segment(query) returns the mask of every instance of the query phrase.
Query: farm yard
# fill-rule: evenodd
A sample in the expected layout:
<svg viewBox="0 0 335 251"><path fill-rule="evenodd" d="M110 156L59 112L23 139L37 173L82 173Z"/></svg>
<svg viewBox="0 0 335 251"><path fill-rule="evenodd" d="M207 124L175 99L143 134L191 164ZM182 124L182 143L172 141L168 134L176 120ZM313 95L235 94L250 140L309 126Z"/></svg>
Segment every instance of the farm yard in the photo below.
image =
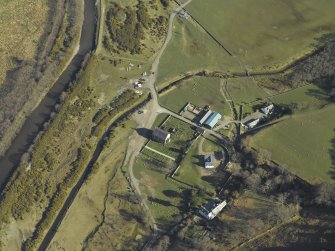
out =
<svg viewBox="0 0 335 251"><path fill-rule="evenodd" d="M305 0L293 1L261 0L253 1L245 0L239 1L217 0L209 0L205 2L201 0L193 0L186 8L188 12L192 15L222 43L232 54L237 56L238 60L249 69L254 70L267 70L281 67L310 52L325 40L325 35L335 31L335 21L333 17L335 2L326 0ZM252 13L249 9L253 9Z"/></svg>
<svg viewBox="0 0 335 251"><path fill-rule="evenodd" d="M231 111L228 104L220 92L221 86L219 78L196 77L192 77L192 78L185 80L181 83L160 95L159 100L160 104L165 107L174 112L179 113L184 106L189 102L199 107L203 107L210 104L212 110L214 110L224 115L231 116Z"/></svg>
<svg viewBox="0 0 335 251"><path fill-rule="evenodd" d="M165 144L151 140L145 145L135 161L134 172L135 177L139 180L141 189L145 194L149 202L149 206L156 220L160 223L171 223L178 219L178 216L189 211L188 207L190 203L194 206L199 205L204 202L211 196L215 195L216 189L220 182L229 176L217 168L214 178L213 171L205 171L204 165L198 163L202 160L197 157L206 153L211 153L224 156L222 153L224 150L215 140L212 136L205 138L201 136L194 141L196 134L192 126L172 116L166 116L166 114L162 114L155 120L155 126L159 126L165 130L171 132L171 141ZM176 168L180 164L179 170L175 176L170 177ZM201 196L194 196L200 189L202 191ZM220 161L215 162L219 167ZM172 132L171 128L175 128L175 132ZM189 150L185 153L187 147Z"/></svg>
<svg viewBox="0 0 335 251"><path fill-rule="evenodd" d="M182 155L184 150L185 150L191 140L193 140L195 136L195 131L193 127L185 122L171 116L164 123L161 127L164 130L169 131L175 128L175 132L171 134L171 141L165 145L151 140L149 142L146 146L169 156L175 159Z"/></svg>

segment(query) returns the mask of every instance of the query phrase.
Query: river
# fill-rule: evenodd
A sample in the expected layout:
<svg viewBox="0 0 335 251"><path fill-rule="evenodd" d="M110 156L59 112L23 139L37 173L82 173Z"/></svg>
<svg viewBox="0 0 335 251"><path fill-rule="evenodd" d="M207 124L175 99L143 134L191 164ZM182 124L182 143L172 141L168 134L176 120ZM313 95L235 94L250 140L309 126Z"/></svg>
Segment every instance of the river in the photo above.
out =
<svg viewBox="0 0 335 251"><path fill-rule="evenodd" d="M39 131L43 128L43 124L50 118L50 115L58 101L61 93L68 88L69 84L74 78L76 74L80 69L83 61L86 55L95 48L95 35L97 19L97 12L95 4L95 0L84 0L84 21L81 34L79 49L77 53L68 66L57 80L48 93L39 104L32 113L26 120L20 131L13 141L10 147L0 161L0 191L2 191L11 175L19 165L21 157L28 149L37 135Z"/></svg>

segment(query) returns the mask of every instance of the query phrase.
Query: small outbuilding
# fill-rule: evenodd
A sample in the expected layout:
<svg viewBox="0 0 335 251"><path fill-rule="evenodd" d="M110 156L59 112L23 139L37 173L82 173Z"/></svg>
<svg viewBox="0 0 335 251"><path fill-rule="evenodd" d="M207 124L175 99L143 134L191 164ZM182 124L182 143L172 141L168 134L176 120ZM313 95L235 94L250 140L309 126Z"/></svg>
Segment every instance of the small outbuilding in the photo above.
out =
<svg viewBox="0 0 335 251"><path fill-rule="evenodd" d="M155 128L155 129L152 134L152 138L153 140L158 142L160 143L164 143L164 144L169 142L171 137L170 133L169 133L165 131L160 128Z"/></svg>
<svg viewBox="0 0 335 251"><path fill-rule="evenodd" d="M214 168L214 155L210 154L206 155L204 155L204 165L206 169L209 168Z"/></svg>
<svg viewBox="0 0 335 251"><path fill-rule="evenodd" d="M204 204L198 209L198 213L203 217L208 220L211 220L217 216L227 204L226 201L220 202L221 203L216 203L216 202L211 200Z"/></svg>

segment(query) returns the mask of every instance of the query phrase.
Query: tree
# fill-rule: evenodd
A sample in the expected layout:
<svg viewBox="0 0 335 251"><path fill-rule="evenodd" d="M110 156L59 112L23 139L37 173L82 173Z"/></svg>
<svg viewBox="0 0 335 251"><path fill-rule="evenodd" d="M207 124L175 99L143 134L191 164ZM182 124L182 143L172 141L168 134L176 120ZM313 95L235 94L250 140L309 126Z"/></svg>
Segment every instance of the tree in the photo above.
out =
<svg viewBox="0 0 335 251"><path fill-rule="evenodd" d="M164 251L168 250L171 243L170 242L170 237L166 235L163 235L159 240L157 244L153 247L153 250L160 251Z"/></svg>
<svg viewBox="0 0 335 251"><path fill-rule="evenodd" d="M246 180L246 182L249 188L253 190L257 190L259 188L261 181L261 180L258 174L256 173L254 173L250 175Z"/></svg>
<svg viewBox="0 0 335 251"><path fill-rule="evenodd" d="M256 162L258 165L262 165L267 164L270 162L271 158L271 153L269 151L262 149L261 149L257 155Z"/></svg>
<svg viewBox="0 0 335 251"><path fill-rule="evenodd" d="M160 0L160 1L164 8L167 8L169 5L169 0Z"/></svg>
<svg viewBox="0 0 335 251"><path fill-rule="evenodd" d="M335 186L331 184L321 184L317 186L315 190L315 201L317 204L327 206L334 205L335 201Z"/></svg>

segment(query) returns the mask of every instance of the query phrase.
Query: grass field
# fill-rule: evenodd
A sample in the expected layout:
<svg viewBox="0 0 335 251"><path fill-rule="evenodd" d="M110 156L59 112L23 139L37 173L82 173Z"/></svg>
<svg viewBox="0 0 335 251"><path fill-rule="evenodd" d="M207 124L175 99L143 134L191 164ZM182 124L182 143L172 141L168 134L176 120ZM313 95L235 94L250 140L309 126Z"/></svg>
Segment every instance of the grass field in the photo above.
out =
<svg viewBox="0 0 335 251"><path fill-rule="evenodd" d="M228 82L227 89L234 103L239 105L249 103L257 100L266 98L268 96L266 92L260 87L257 84L252 78L232 78L228 80Z"/></svg>
<svg viewBox="0 0 335 251"><path fill-rule="evenodd" d="M270 151L272 155L272 159L285 166L293 173L308 181L313 183L322 182L328 182L333 181L329 172L333 171L330 151L333 147L331 141L335 136L334 128L335 126L335 104L319 110L314 110L294 115L272 126L261 131L252 138L252 145L258 148L266 149Z"/></svg>
<svg viewBox="0 0 335 251"><path fill-rule="evenodd" d="M187 102L194 104L200 107L204 107L206 105L210 105L212 110L218 111L222 114L227 115L231 115L231 111L228 103L224 99L220 91L220 78L194 77L185 81L174 89L169 91L165 94L161 95L159 100L161 105L175 112L179 112L183 108Z"/></svg>
<svg viewBox="0 0 335 251"><path fill-rule="evenodd" d="M298 104L302 105L305 109L312 109L319 108L327 104L327 97L325 92L317 86L313 84L310 84L288 92L286 93L280 94L273 97L271 99L274 103L287 105Z"/></svg>
<svg viewBox="0 0 335 251"><path fill-rule="evenodd" d="M177 158L182 152L182 149L187 146L188 142L193 139L195 133L191 125L178 119L171 116L164 124L163 127L164 130L169 131L170 128L176 128L176 132L175 133L171 133L171 140L170 142L166 144L162 144L154 141L150 141L147 145L147 146L152 148L165 154L173 158Z"/></svg>
<svg viewBox="0 0 335 251"><path fill-rule="evenodd" d="M335 2L327 0L298 0L294 1L282 0L258 0L254 1L244 0L237 1L227 0L194 0L185 8L197 19L245 65L249 68L254 69L267 69L282 66L297 58L298 58L311 51L316 44L319 44L318 39L323 35L335 31L335 21L334 16Z"/></svg>
<svg viewBox="0 0 335 251"><path fill-rule="evenodd" d="M13 58L17 58L21 60L31 60L35 55L38 46L39 40L43 33L46 23L49 8L47 2L42 0L14 0L10 1L1 1L0 12L0 28L1 32L0 45L0 86L5 78L6 71L11 70L17 66L12 62Z"/></svg>
<svg viewBox="0 0 335 251"><path fill-rule="evenodd" d="M163 113L161 113L157 115L152 127L152 129L153 129L160 126L169 116L170 115Z"/></svg>
<svg viewBox="0 0 335 251"><path fill-rule="evenodd" d="M192 22L185 20L176 19L174 23L173 36L160 61L160 62L157 80L159 86L165 82L175 78L186 73L206 69L226 72L230 70L236 70L240 69L238 62L230 56L209 37L208 35Z"/></svg>
<svg viewBox="0 0 335 251"><path fill-rule="evenodd" d="M164 171L160 165L156 165L151 159L142 154L136 159L134 169L135 177L140 180L141 191L145 193L148 197L150 210L156 219L160 222L169 222L173 221L173 217L180 214L180 210L178 207L181 203L181 198L180 194L185 187L184 187L178 183L174 182L170 179L166 179L165 176Z"/></svg>

